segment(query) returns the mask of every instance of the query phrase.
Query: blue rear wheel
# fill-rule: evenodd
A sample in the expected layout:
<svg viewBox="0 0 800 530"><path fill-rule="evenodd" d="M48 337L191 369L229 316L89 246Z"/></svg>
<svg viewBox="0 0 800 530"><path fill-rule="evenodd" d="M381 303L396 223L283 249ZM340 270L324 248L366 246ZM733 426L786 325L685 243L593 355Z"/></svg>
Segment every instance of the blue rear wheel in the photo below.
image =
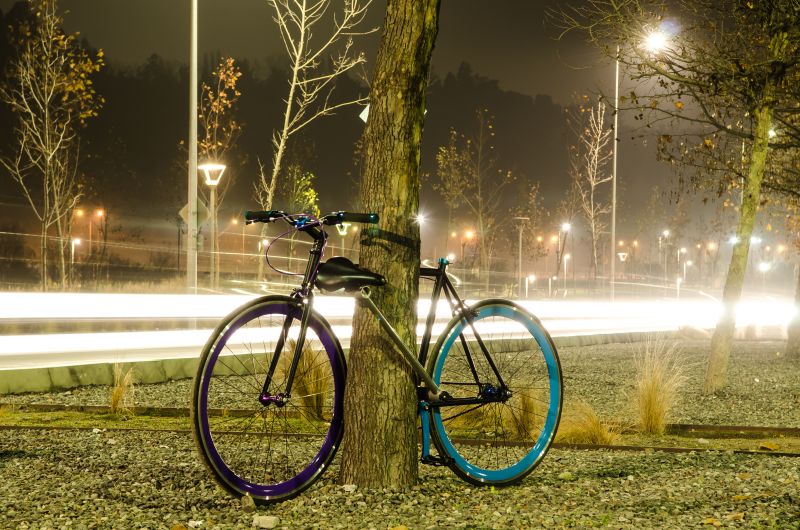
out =
<svg viewBox="0 0 800 530"><path fill-rule="evenodd" d="M509 485L519 482L539 464L553 441L560 417L562 404L562 375L555 345L540 321L520 306L505 300L485 300L471 307L472 323L457 317L450 322L434 348L428 369L436 383L453 398L476 398L478 403L436 407L431 414L433 441L440 454L451 459L451 468L466 481L480 485ZM499 379L487 358L486 352L500 375Z"/></svg>

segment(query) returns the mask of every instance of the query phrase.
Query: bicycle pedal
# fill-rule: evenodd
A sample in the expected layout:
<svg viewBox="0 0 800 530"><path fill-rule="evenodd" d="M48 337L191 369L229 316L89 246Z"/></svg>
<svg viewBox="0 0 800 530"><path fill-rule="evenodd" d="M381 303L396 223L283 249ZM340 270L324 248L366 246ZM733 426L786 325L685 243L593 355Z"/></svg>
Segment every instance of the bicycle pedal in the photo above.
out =
<svg viewBox="0 0 800 530"><path fill-rule="evenodd" d="M448 457L437 457L428 455L430 456L420 458L420 463L437 467L442 466L446 466L450 465L453 461L453 459Z"/></svg>

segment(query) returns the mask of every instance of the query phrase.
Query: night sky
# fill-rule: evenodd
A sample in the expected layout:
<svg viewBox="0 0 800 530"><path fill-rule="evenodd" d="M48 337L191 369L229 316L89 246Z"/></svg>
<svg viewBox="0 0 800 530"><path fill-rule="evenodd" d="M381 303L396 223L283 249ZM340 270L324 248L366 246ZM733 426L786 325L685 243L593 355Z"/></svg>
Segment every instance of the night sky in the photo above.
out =
<svg viewBox="0 0 800 530"><path fill-rule="evenodd" d="M613 85L613 65L576 36L563 41L556 41L556 31L545 23L545 10L555 4L554 0L516 1L464 0L444 0L442 4L439 34L433 56L433 75L441 79L467 62L475 74L497 81L507 100L547 95L558 105L567 105L574 94L611 93ZM190 1L172 0L61 0L61 9L67 11L64 28L69 32L79 31L93 46L104 50L109 64L119 67L141 65L153 52L177 65L186 63L188 55ZM221 54L249 60L255 67L255 72L265 74L271 65L281 63L284 52L267 4L262 0L200 0L199 56ZM653 149L630 137L638 133L631 116L622 115L619 172L621 201L629 215L645 200L653 186L665 187L670 168L656 162ZM535 156L553 160L529 160L515 169L532 174L539 167L546 169L524 177L541 182L547 206L553 206L560 198L560 191L567 187L568 179L564 171L567 139L562 131L553 131L552 145L541 148ZM340 185L341 177L326 174L318 169L318 186L323 198L322 209L337 209L350 191ZM525 150L527 142L548 134L549 124L538 124L534 113L529 127L497 131L514 139L514 149ZM429 105L426 130L446 131L453 123L437 122L436 107ZM380 26L386 3L375 0L369 15L369 26ZM360 127L354 116L337 117L325 130L330 134L346 120L349 128ZM430 189L423 189L423 207L436 212L439 200ZM374 57L380 34L376 32L362 43L371 62ZM427 145L423 158L430 166L435 146ZM0 0L0 9L7 12L14 1ZM239 197L246 203L245 191Z"/></svg>

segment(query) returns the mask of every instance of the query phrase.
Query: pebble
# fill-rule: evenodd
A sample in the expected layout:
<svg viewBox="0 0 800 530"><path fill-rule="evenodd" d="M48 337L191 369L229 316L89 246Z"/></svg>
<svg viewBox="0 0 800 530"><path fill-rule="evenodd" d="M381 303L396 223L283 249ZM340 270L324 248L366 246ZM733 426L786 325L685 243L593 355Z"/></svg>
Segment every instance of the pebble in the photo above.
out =
<svg viewBox="0 0 800 530"><path fill-rule="evenodd" d="M257 515L253 517L252 526L256 528L269 529L276 528L279 522L279 518L277 516L265 515Z"/></svg>

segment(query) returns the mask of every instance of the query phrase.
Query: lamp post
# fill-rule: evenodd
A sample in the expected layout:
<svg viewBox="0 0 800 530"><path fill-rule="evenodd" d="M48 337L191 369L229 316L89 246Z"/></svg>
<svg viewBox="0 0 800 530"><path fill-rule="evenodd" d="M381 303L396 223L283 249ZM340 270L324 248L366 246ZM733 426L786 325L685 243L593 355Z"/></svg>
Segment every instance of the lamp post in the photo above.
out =
<svg viewBox="0 0 800 530"><path fill-rule="evenodd" d="M525 294L526 300L529 296L528 292L529 284L535 284L536 278L536 274L532 274L526 277L525 286Z"/></svg>
<svg viewBox="0 0 800 530"><path fill-rule="evenodd" d="M687 272L687 267L691 267L694 263L690 260L686 260L683 264L683 281L685 284L686 280Z"/></svg>
<svg viewBox="0 0 800 530"><path fill-rule="evenodd" d="M205 182L209 187L209 198L211 229L211 237L210 260L209 279L212 287L216 288L218 284L217 260L219 255L218 242L217 212L216 207L216 190L219 183L226 168L226 165L215 163L205 163L197 168L205 173Z"/></svg>
<svg viewBox="0 0 800 530"><path fill-rule="evenodd" d="M198 78L197 40L198 32L198 0L191 0L190 29L189 92L188 170L187 247L187 288L192 292L197 292L197 264L198 222L197 179L197 106Z"/></svg>
<svg viewBox="0 0 800 530"><path fill-rule="evenodd" d="M611 224L611 251L610 258L611 262L610 275L610 286L611 300L613 303L615 296L615 262L617 191L617 166L619 135L618 131L620 71L620 47L617 45L615 60L615 79L614 122L613 126L614 136L612 160L612 201ZM644 40L644 48L651 53L657 53L664 49L667 43L667 35L662 31L656 30L650 32Z"/></svg>
<svg viewBox="0 0 800 530"><path fill-rule="evenodd" d="M665 288L668 284L668 275L667 271L668 265L668 238L670 234L670 230L664 230L662 233L664 244L663 252L664 262L664 282ZM659 238L659 242L661 242L661 238Z"/></svg>
<svg viewBox="0 0 800 530"><path fill-rule="evenodd" d="M462 263L462 268L465 267L464 260L464 254L465 246L467 242L472 240L475 234L472 230L466 230L461 240L461 253L460 260Z"/></svg>
<svg viewBox="0 0 800 530"><path fill-rule="evenodd" d="M518 292L521 298L522 282L522 237L524 225L524 221L528 221L530 217L513 217L512 219L518 221L519 232L518 245ZM527 290L527 284L526 286L526 292Z"/></svg>
<svg viewBox="0 0 800 530"><path fill-rule="evenodd" d="M70 242L71 251L70 252L70 283L74 282L74 269L75 247L80 246L81 242L81 238L73 238Z"/></svg>
<svg viewBox="0 0 800 530"><path fill-rule="evenodd" d="M567 278L567 264L570 258L570 254L565 254L563 258L564 264L564 283L563 281L564 289L564 293L566 296Z"/></svg>
<svg viewBox="0 0 800 530"><path fill-rule="evenodd" d="M337 232L341 236L342 250L341 256L346 257L346 248L345 244L346 240L345 240L347 233L348 229L351 225L351 223L341 223L336 225Z"/></svg>
<svg viewBox="0 0 800 530"><path fill-rule="evenodd" d="M758 269L761 273L762 277L762 291L765 291L765 278L766 274L771 268L771 264L767 262L763 262L759 263Z"/></svg>

